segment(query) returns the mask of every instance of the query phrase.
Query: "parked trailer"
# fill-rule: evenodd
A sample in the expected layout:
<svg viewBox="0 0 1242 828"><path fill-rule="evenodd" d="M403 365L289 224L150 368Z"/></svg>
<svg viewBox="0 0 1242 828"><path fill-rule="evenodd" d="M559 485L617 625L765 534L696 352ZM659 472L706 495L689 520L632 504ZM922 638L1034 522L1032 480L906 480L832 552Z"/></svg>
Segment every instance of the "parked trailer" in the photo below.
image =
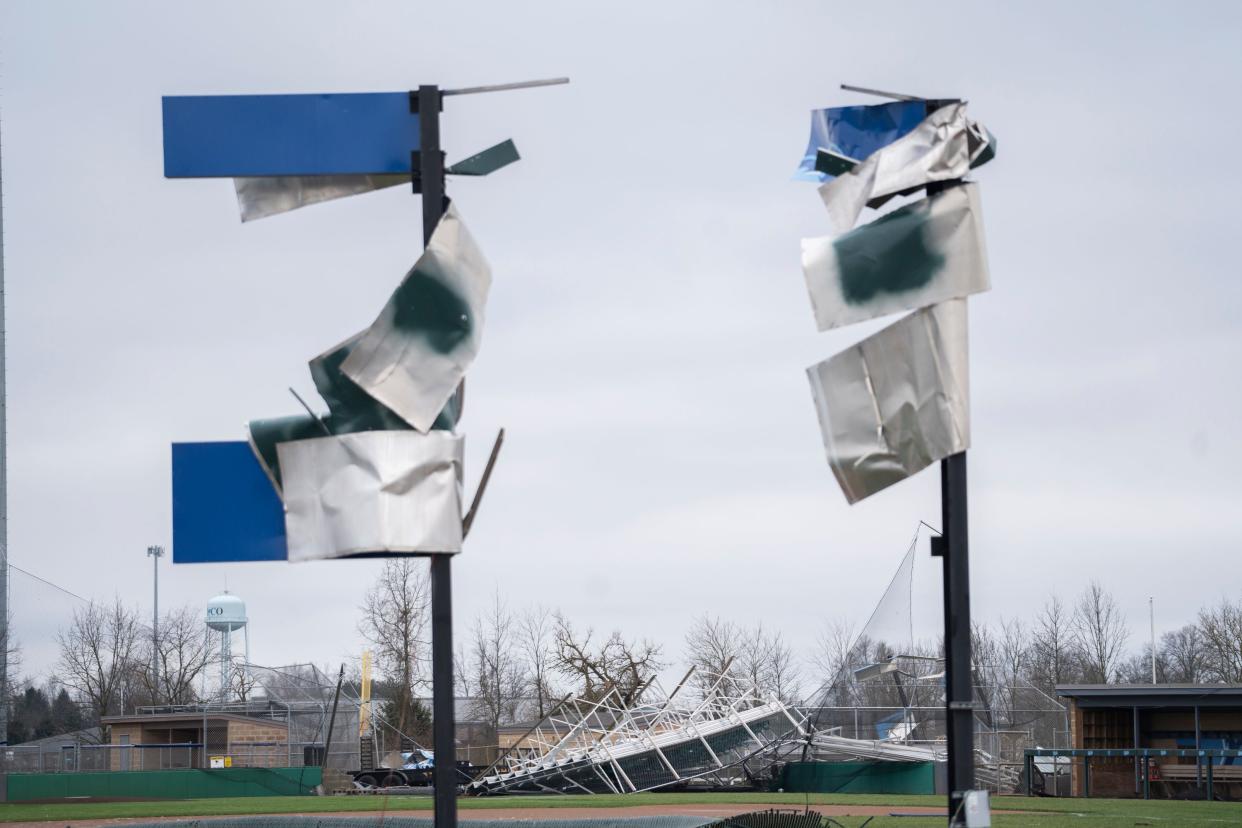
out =
<svg viewBox="0 0 1242 828"><path fill-rule="evenodd" d="M430 751L418 749L401 755L405 762L398 768L383 767L367 770L352 771L355 787L364 790L394 788L400 787L429 788L434 786L434 754ZM463 760L458 760L456 764L459 784L469 783L483 769Z"/></svg>

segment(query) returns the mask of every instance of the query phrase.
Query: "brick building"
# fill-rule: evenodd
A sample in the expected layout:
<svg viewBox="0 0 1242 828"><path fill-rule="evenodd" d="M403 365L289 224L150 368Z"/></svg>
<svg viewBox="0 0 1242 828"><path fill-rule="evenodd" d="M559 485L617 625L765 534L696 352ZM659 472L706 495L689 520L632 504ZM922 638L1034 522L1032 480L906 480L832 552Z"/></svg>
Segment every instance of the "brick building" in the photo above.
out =
<svg viewBox="0 0 1242 828"><path fill-rule="evenodd" d="M230 765L253 767L282 767L290 764L287 723L264 718L227 713L161 713L141 715L104 717L102 723L109 730L110 766L113 771L189 767L209 767L211 756L228 757Z"/></svg>

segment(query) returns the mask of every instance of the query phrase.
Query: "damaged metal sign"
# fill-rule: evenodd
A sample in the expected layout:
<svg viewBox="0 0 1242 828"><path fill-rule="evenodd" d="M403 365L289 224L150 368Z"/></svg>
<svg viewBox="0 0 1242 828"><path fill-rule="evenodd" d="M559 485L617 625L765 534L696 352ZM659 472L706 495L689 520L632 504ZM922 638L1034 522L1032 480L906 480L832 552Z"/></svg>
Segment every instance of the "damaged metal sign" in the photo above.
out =
<svg viewBox="0 0 1242 828"><path fill-rule="evenodd" d="M341 372L371 396L421 432L430 430L478 352L481 341L485 306L491 282L490 268L453 205L449 206L421 257L402 282L372 325L363 333L341 365Z"/></svg>
<svg viewBox="0 0 1242 828"><path fill-rule="evenodd" d="M970 443L967 317L966 300L959 298L916 311L845 351L807 369L829 464L848 501L852 504L910 476L937 461L967 449Z"/></svg>
<svg viewBox="0 0 1242 828"><path fill-rule="evenodd" d="M461 493L462 437L453 432L461 412L461 379L478 350L490 277L489 267L452 205L439 223L426 250L393 294L374 325L311 360L309 372L328 409L327 415L307 414L251 421L248 439L255 456L284 504L289 561L365 554L457 553L463 537Z"/></svg>
<svg viewBox="0 0 1242 828"><path fill-rule="evenodd" d="M917 127L926 117L926 102L922 100L904 100L881 104L840 107L812 110L811 115L811 129L807 147L795 177L801 180L824 182L830 175L816 169L817 150L826 149L851 159L862 160L875 151L902 137Z"/></svg>
<svg viewBox="0 0 1242 828"><path fill-rule="evenodd" d="M969 127L964 103L953 103L935 111L908 134L873 153L864 161L820 186L819 192L835 228L841 233L851 229L866 205L878 206L894 195L912 192L930 183L961 178L970 170Z"/></svg>
<svg viewBox="0 0 1242 828"><path fill-rule="evenodd" d="M314 417L309 414L303 414L253 420L247 424L248 443L256 459L279 496L283 497L283 483L277 448L281 443L309 439L330 434L323 419Z"/></svg>
<svg viewBox="0 0 1242 828"><path fill-rule="evenodd" d="M896 312L918 308L990 289L977 184L962 184L890 212L870 223L838 236L808 239L802 241L802 264L818 328L822 331Z"/></svg>
<svg viewBox="0 0 1242 828"><path fill-rule="evenodd" d="M341 367L365 334L361 332L310 361L309 367L316 389L329 408L328 426L333 434L349 433L366 430L403 430L413 427L390 409L374 398L341 371ZM450 397L432 424L431 429L450 430L456 427L461 415L462 392L459 384L457 392Z"/></svg>
<svg viewBox="0 0 1242 828"><path fill-rule="evenodd" d="M956 101L933 101L913 98L882 104L828 108L812 110L810 136L806 150L794 179L821 183L839 175L917 129L929 115L929 110ZM996 138L977 122L969 121L967 132L969 168L982 166L996 156Z"/></svg>
<svg viewBox="0 0 1242 828"><path fill-rule="evenodd" d="M424 434L412 431L371 431L283 443L277 447L283 476L286 532L289 561L299 561L345 557L363 554L449 554L461 552L463 437L442 430Z"/></svg>
<svg viewBox="0 0 1242 828"><path fill-rule="evenodd" d="M233 178L241 220L247 222L328 201L375 191L403 184L409 185L412 179L409 174L355 174L351 175L312 175ZM448 167L446 171L449 175L485 176L519 160L520 156L511 138Z"/></svg>

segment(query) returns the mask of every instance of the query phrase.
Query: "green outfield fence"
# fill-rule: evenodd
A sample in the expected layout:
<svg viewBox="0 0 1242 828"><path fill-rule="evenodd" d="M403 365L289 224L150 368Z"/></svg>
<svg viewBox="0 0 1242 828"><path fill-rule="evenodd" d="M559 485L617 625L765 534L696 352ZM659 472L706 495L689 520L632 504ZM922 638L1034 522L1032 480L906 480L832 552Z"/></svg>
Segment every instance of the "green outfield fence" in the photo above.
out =
<svg viewBox="0 0 1242 828"><path fill-rule="evenodd" d="M935 768L933 762L792 762L785 765L782 774L782 789L788 792L916 794L935 794Z"/></svg>
<svg viewBox="0 0 1242 828"><path fill-rule="evenodd" d="M72 773L14 773L7 776L7 801L12 802L74 798L125 799L181 799L248 796L281 796L310 794L322 780L322 768L308 767L155 770L128 772Z"/></svg>
<svg viewBox="0 0 1242 828"><path fill-rule="evenodd" d="M251 816L230 818L178 819L177 825L183 828L305 828L312 825L316 828L367 828L372 825L387 828L434 828L434 820L429 817L394 816L389 813L357 816ZM526 828L699 828L724 826L719 819L708 817L666 815L636 818L551 819L511 820L470 820L471 828L512 828L516 824ZM137 822L128 823L126 828L161 828L169 823L161 821Z"/></svg>

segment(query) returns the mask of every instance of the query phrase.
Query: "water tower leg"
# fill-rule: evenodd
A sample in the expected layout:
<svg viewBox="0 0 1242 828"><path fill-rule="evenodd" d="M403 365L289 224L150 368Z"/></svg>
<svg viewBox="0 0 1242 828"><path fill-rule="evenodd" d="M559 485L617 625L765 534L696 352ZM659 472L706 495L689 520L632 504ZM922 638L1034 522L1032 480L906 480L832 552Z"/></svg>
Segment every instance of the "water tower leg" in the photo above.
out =
<svg viewBox="0 0 1242 828"><path fill-rule="evenodd" d="M248 701L250 690L250 666L251 662L249 648L249 625L244 626L244 645L245 649L244 658L244 662L242 670L242 687L247 697L243 700Z"/></svg>
<svg viewBox="0 0 1242 828"><path fill-rule="evenodd" d="M231 667L231 627L222 631L221 662L221 703L227 703L229 699L229 690Z"/></svg>

